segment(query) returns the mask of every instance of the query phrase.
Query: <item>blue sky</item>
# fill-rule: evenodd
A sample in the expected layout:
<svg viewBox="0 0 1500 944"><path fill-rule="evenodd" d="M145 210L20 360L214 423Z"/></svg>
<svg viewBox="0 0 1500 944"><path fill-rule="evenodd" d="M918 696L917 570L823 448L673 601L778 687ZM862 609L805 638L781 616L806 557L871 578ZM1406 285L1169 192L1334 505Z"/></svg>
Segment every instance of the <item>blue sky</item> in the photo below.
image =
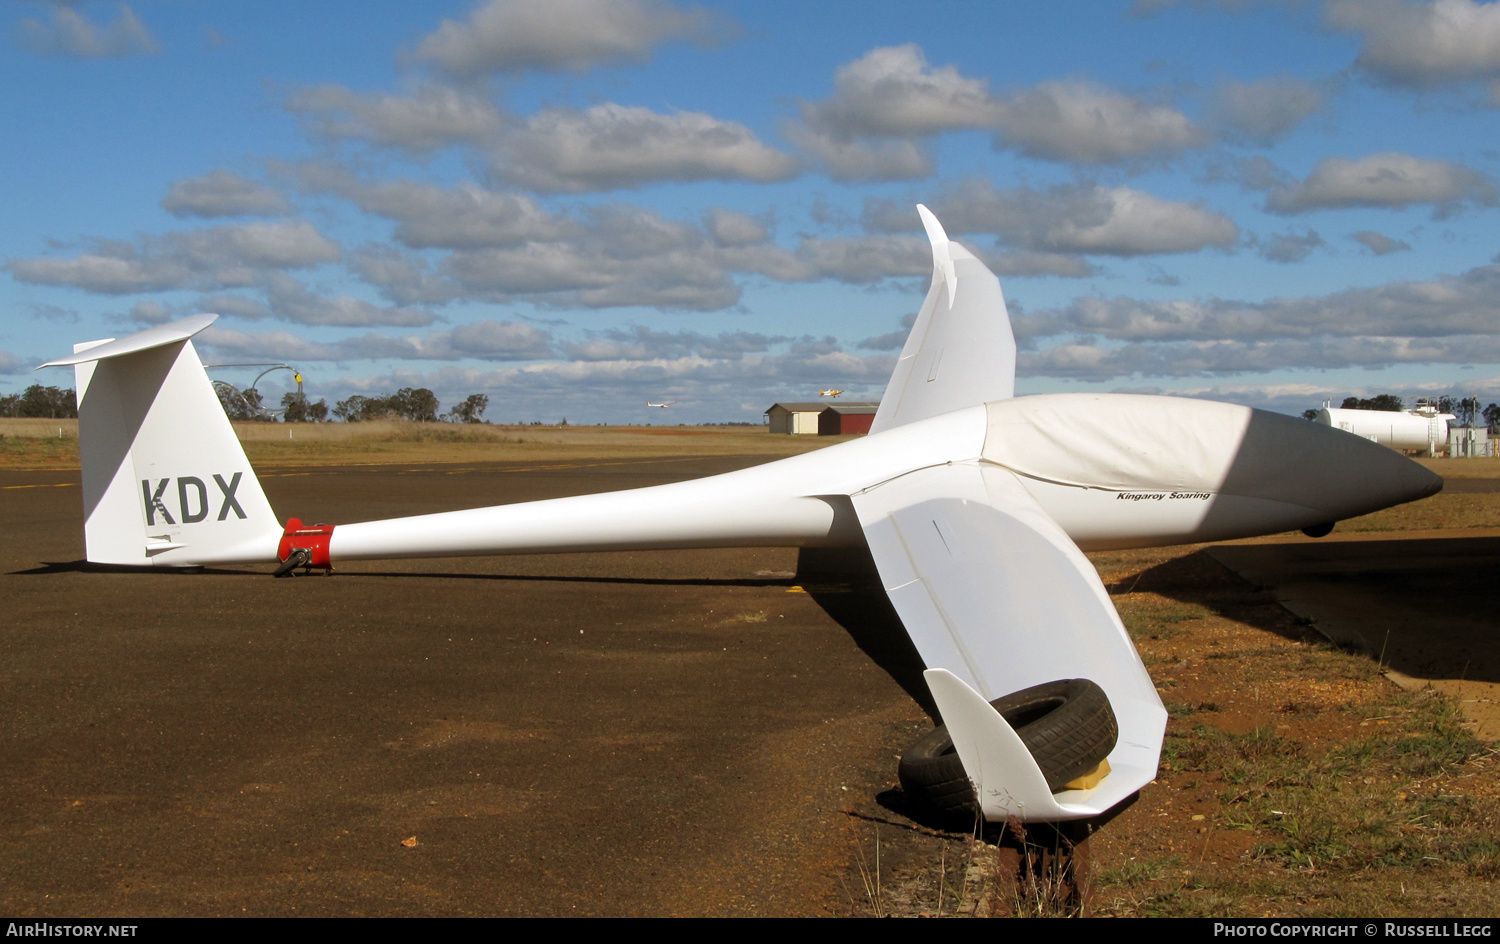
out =
<svg viewBox="0 0 1500 944"><path fill-rule="evenodd" d="M680 3L619 0L207 4L198 2L15 2L0 7L6 148L0 149L0 392L72 378L30 368L86 339L115 336L201 310L222 314L199 344L208 363L285 362L300 368L314 399L430 386L447 407L476 392L490 395L489 419L587 422L757 422L766 406L840 386L849 398L878 398L931 269L914 204L922 202L1001 275L1020 344L1019 393L1123 389L1211 397L1297 413L1329 396L1450 393L1500 401L1500 5L1451 0L1028 3ZM254 370L214 372L243 384ZM677 400L664 415L645 400Z"/></svg>

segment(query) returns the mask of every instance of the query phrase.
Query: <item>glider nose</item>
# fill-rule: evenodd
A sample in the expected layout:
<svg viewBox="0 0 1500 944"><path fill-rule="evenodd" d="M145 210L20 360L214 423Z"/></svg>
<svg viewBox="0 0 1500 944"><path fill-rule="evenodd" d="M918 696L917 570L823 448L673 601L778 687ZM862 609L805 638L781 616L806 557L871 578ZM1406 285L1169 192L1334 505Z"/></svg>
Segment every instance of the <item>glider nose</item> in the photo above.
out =
<svg viewBox="0 0 1500 944"><path fill-rule="evenodd" d="M1224 491L1305 508L1329 524L1429 496L1442 489L1442 478L1398 452L1345 431L1300 419L1256 410L1252 414L1241 448L1229 471Z"/></svg>
<svg viewBox="0 0 1500 944"><path fill-rule="evenodd" d="M1299 433L1290 444L1301 456L1299 482L1289 483L1291 488L1307 496L1306 505L1327 513L1329 521L1343 520L1427 497L1440 491L1444 485L1441 477L1399 452L1340 429L1306 421L1290 420L1300 424Z"/></svg>
<svg viewBox="0 0 1500 944"><path fill-rule="evenodd" d="M1444 482L1441 476L1409 458L1394 451L1382 447L1378 453L1381 457L1379 461L1383 466L1383 493L1380 497L1383 507L1417 500L1436 494L1442 490Z"/></svg>
<svg viewBox="0 0 1500 944"><path fill-rule="evenodd" d="M1334 519L1342 519L1425 498L1439 492L1444 484L1440 476L1397 451L1338 429L1309 423L1328 443L1320 453L1329 456L1330 471L1336 471L1338 481L1344 483L1342 491L1333 482L1325 486Z"/></svg>

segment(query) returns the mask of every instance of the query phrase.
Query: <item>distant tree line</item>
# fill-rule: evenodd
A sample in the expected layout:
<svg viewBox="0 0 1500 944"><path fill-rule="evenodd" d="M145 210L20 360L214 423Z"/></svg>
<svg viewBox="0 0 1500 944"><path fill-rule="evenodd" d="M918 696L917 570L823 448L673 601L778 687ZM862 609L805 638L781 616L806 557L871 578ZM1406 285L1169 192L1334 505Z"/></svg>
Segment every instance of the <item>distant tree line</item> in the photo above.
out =
<svg viewBox="0 0 1500 944"><path fill-rule="evenodd" d="M461 403L451 408L448 415L454 422L458 422L475 424L483 422L482 417L487 408L489 400L488 395L478 394L472 394Z"/></svg>
<svg viewBox="0 0 1500 944"><path fill-rule="evenodd" d="M1500 431L1500 405L1492 403L1482 411L1482 415L1485 420L1489 430L1492 435Z"/></svg>
<svg viewBox="0 0 1500 944"><path fill-rule="evenodd" d="M338 402L332 409L333 416L346 422L360 422L385 419L396 419L417 422L435 422L439 420L440 401L430 389L406 387L386 397L370 397L356 395ZM480 423L489 401L486 395L474 393L440 417L451 422Z"/></svg>
<svg viewBox="0 0 1500 944"><path fill-rule="evenodd" d="M485 394L473 394L444 414L439 414L440 402L433 392L426 388L405 387L390 395L373 397L355 395L336 403L331 409L323 398L313 403L297 390L285 393L280 401L280 416L283 422L328 422L330 418L347 422L363 422L379 420L405 420L415 422L435 422L441 419L449 422L480 423L489 401ZM226 413L232 420L245 421L275 422L276 415L267 410L262 395L254 388L239 390L227 384L215 383L215 389Z"/></svg>
<svg viewBox="0 0 1500 944"><path fill-rule="evenodd" d="M254 387L240 391L227 383L213 382L214 389L221 405L230 419L238 421L272 422L275 417L264 411L263 397Z"/></svg>
<svg viewBox="0 0 1500 944"><path fill-rule="evenodd" d="M337 403L332 410L334 416L346 422L362 422L385 419L401 419L416 422L436 422L440 402L430 389L405 387L386 397L370 397L355 395Z"/></svg>
<svg viewBox="0 0 1500 944"><path fill-rule="evenodd" d="M1393 412L1399 412L1405 409L1404 400L1399 396L1388 394L1383 394L1368 398L1347 397L1341 405L1341 409Z"/></svg>
<svg viewBox="0 0 1500 944"><path fill-rule="evenodd" d="M1493 404L1486 410L1481 410L1478 398L1467 398L1441 397L1437 402L1438 411L1442 413L1450 413L1454 415L1460 426L1471 427L1476 425L1476 421L1482 417L1493 426L1490 420L1491 413L1500 414L1500 408Z"/></svg>
<svg viewBox="0 0 1500 944"><path fill-rule="evenodd" d="M0 396L0 417L74 418L78 416L75 393L74 389L63 389L53 386L44 387L39 384L35 384L20 393Z"/></svg>
<svg viewBox="0 0 1500 944"><path fill-rule="evenodd" d="M297 392L284 393L281 403L283 420L287 422L326 422L329 415L329 408L325 400L320 398L316 403L309 402L305 396Z"/></svg>

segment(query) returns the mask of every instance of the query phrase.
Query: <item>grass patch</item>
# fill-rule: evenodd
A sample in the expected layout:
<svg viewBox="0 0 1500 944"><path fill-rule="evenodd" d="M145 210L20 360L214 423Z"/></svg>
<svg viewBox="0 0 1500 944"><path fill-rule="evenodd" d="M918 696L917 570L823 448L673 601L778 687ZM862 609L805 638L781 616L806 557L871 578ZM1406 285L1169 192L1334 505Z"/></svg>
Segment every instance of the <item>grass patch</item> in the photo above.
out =
<svg viewBox="0 0 1500 944"><path fill-rule="evenodd" d="M1500 802L1493 790L1473 789L1494 780L1496 751L1467 729L1455 700L1436 691L1386 691L1382 697L1342 711L1347 737L1301 736L1264 725L1237 733L1198 721L1203 715L1180 703L1168 703L1173 720L1162 754L1164 776L1183 776L1184 786L1210 786L1219 812L1204 819L1203 831L1243 832L1251 838L1243 859L1262 868L1219 871L1200 888L1188 890L1181 876L1170 874L1180 860L1143 857L1100 869L1097 885L1110 913L1146 916L1202 916L1255 913L1254 902L1298 900L1298 908L1270 912L1326 915L1492 913L1500 898L1491 883L1500 870ZM1334 650L1314 653L1301 667L1314 673L1345 663L1369 663L1367 658ZM1448 895L1407 896L1406 887L1435 882L1450 890ZM1455 913L1432 910L1451 898L1468 903ZM1316 876L1318 894L1309 898L1304 881ZM1348 667L1345 677L1368 676L1366 669Z"/></svg>
<svg viewBox="0 0 1500 944"><path fill-rule="evenodd" d="M1110 888L1133 888L1156 882L1163 878L1169 870L1181 870L1182 864L1181 856L1172 855L1160 858L1146 856L1132 857L1121 863L1100 870L1095 878L1100 886Z"/></svg>
<svg viewBox="0 0 1500 944"><path fill-rule="evenodd" d="M1181 624L1204 620L1211 615L1203 606L1171 600L1160 600L1154 605L1146 603L1120 609L1122 622L1132 639L1139 643L1144 640L1164 641L1183 636L1185 627Z"/></svg>
<svg viewBox="0 0 1500 944"><path fill-rule="evenodd" d="M1339 531L1360 532L1500 527L1500 492L1494 493L1440 493L1417 502L1405 504L1341 522L1336 526ZM1452 460L1478 462L1481 460Z"/></svg>
<svg viewBox="0 0 1500 944"><path fill-rule="evenodd" d="M40 468L79 468L78 441L76 437L34 437L0 434L0 467L15 469Z"/></svg>
<svg viewBox="0 0 1500 944"><path fill-rule="evenodd" d="M579 426L559 427L393 422L346 424L236 424L236 430L253 464L269 466L364 464L497 462L726 455L762 455L769 459L815 450L851 437L773 436L762 427L663 427Z"/></svg>
<svg viewBox="0 0 1500 944"><path fill-rule="evenodd" d="M853 437L772 435L764 427L540 426L391 422L302 424L236 423L234 428L252 464L260 468L297 466L419 464L740 455L776 458L817 450ZM77 420L0 419L0 468L79 468Z"/></svg>
<svg viewBox="0 0 1500 944"><path fill-rule="evenodd" d="M1345 679L1357 681L1372 681L1380 677L1381 667L1365 653L1356 647L1319 641L1300 654L1299 661L1302 667L1325 679Z"/></svg>

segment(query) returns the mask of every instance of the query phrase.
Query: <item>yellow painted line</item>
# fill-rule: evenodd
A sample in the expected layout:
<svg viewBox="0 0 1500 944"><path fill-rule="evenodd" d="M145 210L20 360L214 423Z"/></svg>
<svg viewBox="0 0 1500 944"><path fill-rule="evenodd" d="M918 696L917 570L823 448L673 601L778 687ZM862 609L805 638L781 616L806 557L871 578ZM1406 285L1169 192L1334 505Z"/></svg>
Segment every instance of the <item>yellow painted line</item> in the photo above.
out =
<svg viewBox="0 0 1500 944"><path fill-rule="evenodd" d="M40 488L47 487L70 487L79 483L47 483L45 484L17 485L0 486L0 489L6 490L15 489Z"/></svg>
<svg viewBox="0 0 1500 944"><path fill-rule="evenodd" d="M677 461L689 461L703 457L686 456L680 457L624 460L605 462L559 464L543 466L518 467L496 470L506 472L547 471L610 466L615 466L639 464L656 464Z"/></svg>

